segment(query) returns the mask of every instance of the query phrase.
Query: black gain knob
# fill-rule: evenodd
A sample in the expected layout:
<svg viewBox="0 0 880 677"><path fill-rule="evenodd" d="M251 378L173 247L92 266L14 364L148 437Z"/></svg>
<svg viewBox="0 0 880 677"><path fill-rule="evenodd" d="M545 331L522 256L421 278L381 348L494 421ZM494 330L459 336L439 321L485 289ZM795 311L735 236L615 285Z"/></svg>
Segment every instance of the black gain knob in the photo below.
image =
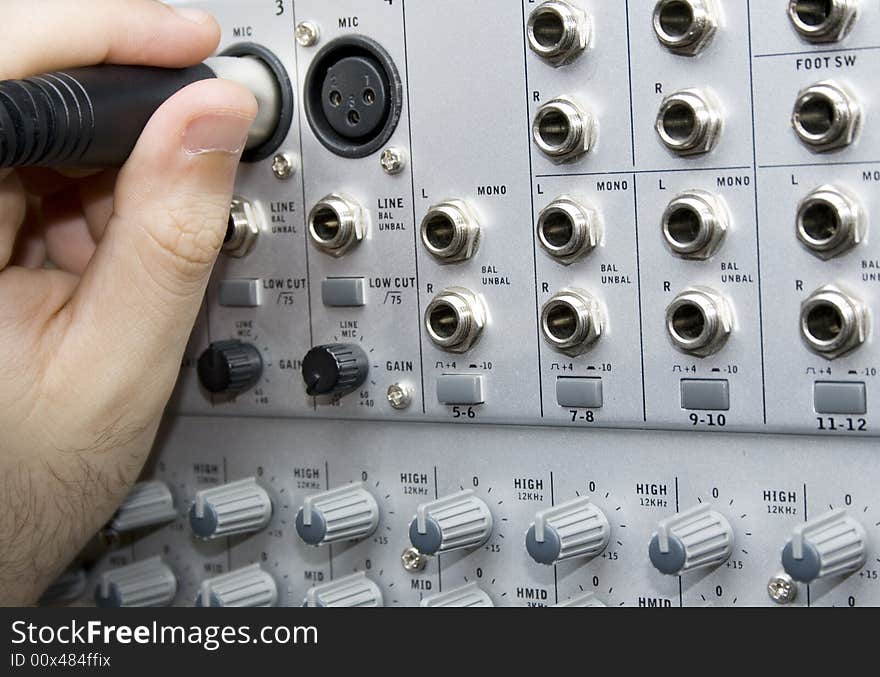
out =
<svg viewBox="0 0 880 677"><path fill-rule="evenodd" d="M197 370L200 381L206 390L215 394L224 394L237 395L253 387L260 379L263 369L263 361L260 353L253 345L236 340L214 342L199 358Z"/></svg>
<svg viewBox="0 0 880 677"><path fill-rule="evenodd" d="M341 396L351 393L364 383L368 375L369 367L367 356L359 346L348 344L332 344L313 348L305 357L302 364L302 373L307 392L311 396Z"/></svg>

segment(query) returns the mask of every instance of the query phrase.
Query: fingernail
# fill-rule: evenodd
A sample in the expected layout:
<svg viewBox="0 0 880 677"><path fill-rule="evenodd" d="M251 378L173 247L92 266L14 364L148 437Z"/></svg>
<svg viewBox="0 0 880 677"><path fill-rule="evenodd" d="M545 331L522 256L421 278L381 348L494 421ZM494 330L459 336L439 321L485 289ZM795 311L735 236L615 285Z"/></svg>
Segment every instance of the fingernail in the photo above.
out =
<svg viewBox="0 0 880 677"><path fill-rule="evenodd" d="M184 132L183 145L185 152L190 155L200 155L212 153L220 153L234 155L241 153L246 145L248 133L253 122L252 118L233 113L213 113L192 120Z"/></svg>
<svg viewBox="0 0 880 677"><path fill-rule="evenodd" d="M173 7L173 11L186 20L199 24L203 24L207 22L211 19L211 15L207 12L199 9Z"/></svg>

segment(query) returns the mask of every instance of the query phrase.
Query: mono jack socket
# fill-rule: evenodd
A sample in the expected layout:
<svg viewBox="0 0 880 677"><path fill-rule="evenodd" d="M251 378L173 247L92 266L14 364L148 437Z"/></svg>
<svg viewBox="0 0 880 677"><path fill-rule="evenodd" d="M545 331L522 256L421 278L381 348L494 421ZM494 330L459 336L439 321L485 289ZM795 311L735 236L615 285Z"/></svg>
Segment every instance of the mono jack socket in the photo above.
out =
<svg viewBox="0 0 880 677"><path fill-rule="evenodd" d="M546 342L556 350L572 357L579 356L591 348L601 337L604 330L604 317L598 301L590 294L584 290L571 288L562 290L554 296L543 306L541 314L541 331Z"/></svg>
<svg viewBox="0 0 880 677"><path fill-rule="evenodd" d="M482 301L476 294L462 287L451 287L444 290L433 299L425 311L425 326L430 340L439 348L448 352L463 353L471 349L479 339L486 325L487 315Z"/></svg>
<svg viewBox="0 0 880 677"><path fill-rule="evenodd" d="M714 37L718 28L719 18L714 0L659 0L655 6L653 14L653 28L658 41L671 52L685 56L695 56L705 49Z"/></svg>
<svg viewBox="0 0 880 677"><path fill-rule="evenodd" d="M554 163L561 164L576 161L592 149L596 141L598 125L593 115L580 106L575 100L567 96L560 96L542 105L538 110L533 121L532 132L533 141L540 151Z"/></svg>
<svg viewBox="0 0 880 677"><path fill-rule="evenodd" d="M695 89L686 89L674 93L666 97L662 103L656 119L655 128L661 141L666 148L677 155L684 157L708 153L715 148L723 129L723 118L720 105L715 96L707 90Z"/></svg>
<svg viewBox="0 0 880 677"><path fill-rule="evenodd" d="M729 226L730 218L729 211L722 197L701 190L692 190L679 195L670 202L662 217L662 232L666 243L673 254L683 259L698 260L706 260L716 253L722 244Z"/></svg>
<svg viewBox="0 0 880 677"><path fill-rule="evenodd" d="M824 185L814 190L799 203L797 214L797 236L803 246L820 259L828 260L841 255L854 248L863 240L866 228L866 219L864 210L858 200L847 190L835 185Z"/></svg>
<svg viewBox="0 0 880 677"><path fill-rule="evenodd" d="M836 359L858 348L867 340L870 321L869 310L863 302L849 294L836 285L827 285L813 292L802 304L800 316L801 334L806 346L813 352L829 360Z"/></svg>
<svg viewBox="0 0 880 677"><path fill-rule="evenodd" d="M531 12L527 25L527 34L529 47L537 55L553 66L558 67L566 65L577 59L587 48L591 40L592 26L590 19L585 12L572 4L561 0L550 0L543 3Z"/></svg>
<svg viewBox="0 0 880 677"><path fill-rule="evenodd" d="M442 263L454 263L468 260L476 253L480 238L480 226L477 218L468 204L460 200L448 200L431 207L423 218L420 229L421 238L424 246L432 256Z"/></svg>
<svg viewBox="0 0 880 677"><path fill-rule="evenodd" d="M674 347L681 352L698 357L707 357L720 351L728 341L733 328L733 316L729 304L725 298L713 290L699 287L686 290L677 296L666 310L667 333Z"/></svg>
<svg viewBox="0 0 880 677"><path fill-rule="evenodd" d="M537 221L537 234L540 245L552 257L565 265L570 265L591 253L600 244L602 231L600 217L596 211L572 197L563 195L558 198L540 212Z"/></svg>
<svg viewBox="0 0 880 677"><path fill-rule="evenodd" d="M327 254L338 258L344 255L363 240L366 234L365 212L356 201L340 194L333 193L318 201L309 213L308 220L309 236L316 248Z"/></svg>
<svg viewBox="0 0 880 677"><path fill-rule="evenodd" d="M222 251L228 256L236 258L242 258L251 252L261 232L261 227L258 212L255 206L249 201L239 197L233 197L229 213L227 229L222 247Z"/></svg>
<svg viewBox="0 0 880 677"><path fill-rule="evenodd" d="M858 13L858 0L790 0L788 8L789 17L794 28L801 37L808 42L819 44L837 42L845 38L855 23Z"/></svg>
<svg viewBox="0 0 880 677"><path fill-rule="evenodd" d="M852 92L845 86L837 82L826 80L807 87L799 92L792 114L791 123L795 133L801 142L815 153L822 153L846 148L854 142L861 126L862 116L861 106Z"/></svg>

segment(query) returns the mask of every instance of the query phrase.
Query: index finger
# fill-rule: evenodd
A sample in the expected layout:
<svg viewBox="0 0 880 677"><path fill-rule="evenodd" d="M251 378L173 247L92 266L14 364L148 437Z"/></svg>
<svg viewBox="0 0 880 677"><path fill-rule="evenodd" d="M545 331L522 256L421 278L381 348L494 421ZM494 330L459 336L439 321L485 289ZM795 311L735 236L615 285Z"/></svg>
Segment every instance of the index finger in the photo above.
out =
<svg viewBox="0 0 880 677"><path fill-rule="evenodd" d="M2 0L3 19L0 23L0 43L4 46L0 64L0 80L21 78L46 72L102 63L167 67L182 67L201 62L213 52L219 42L220 28L212 16L200 10L176 9L154 0L38 0Z"/></svg>

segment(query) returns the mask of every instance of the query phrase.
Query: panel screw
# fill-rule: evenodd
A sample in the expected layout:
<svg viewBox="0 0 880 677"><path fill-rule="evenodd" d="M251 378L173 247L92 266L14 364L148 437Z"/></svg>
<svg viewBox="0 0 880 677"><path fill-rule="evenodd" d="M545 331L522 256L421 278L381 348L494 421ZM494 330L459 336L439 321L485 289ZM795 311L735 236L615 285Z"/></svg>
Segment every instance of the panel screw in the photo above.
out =
<svg viewBox="0 0 880 677"><path fill-rule="evenodd" d="M406 154L402 149L391 147L384 150L380 158L380 162L384 171L390 175L395 175L402 172L406 164Z"/></svg>
<svg viewBox="0 0 880 677"><path fill-rule="evenodd" d="M402 552L401 560L403 567L408 573L415 573L424 570L427 565L428 558L421 554L416 548L411 547Z"/></svg>
<svg viewBox="0 0 880 677"><path fill-rule="evenodd" d="M298 24L295 29L295 37L298 44L303 47L311 47L316 45L320 39L320 30L315 23L309 21L305 21Z"/></svg>
<svg viewBox="0 0 880 677"><path fill-rule="evenodd" d="M291 178L295 171L295 164L293 158L288 154L282 153L276 155L273 160L272 169L275 176L280 180L285 180Z"/></svg>
<svg viewBox="0 0 880 677"><path fill-rule="evenodd" d="M412 395L410 387L396 383L389 386L387 392L387 399L392 408L396 410L405 410L412 404Z"/></svg>
<svg viewBox="0 0 880 677"><path fill-rule="evenodd" d="M797 586L791 577L787 574L783 573L779 573L771 578L767 586L767 590L770 597L777 604L783 605L792 603L797 598Z"/></svg>

